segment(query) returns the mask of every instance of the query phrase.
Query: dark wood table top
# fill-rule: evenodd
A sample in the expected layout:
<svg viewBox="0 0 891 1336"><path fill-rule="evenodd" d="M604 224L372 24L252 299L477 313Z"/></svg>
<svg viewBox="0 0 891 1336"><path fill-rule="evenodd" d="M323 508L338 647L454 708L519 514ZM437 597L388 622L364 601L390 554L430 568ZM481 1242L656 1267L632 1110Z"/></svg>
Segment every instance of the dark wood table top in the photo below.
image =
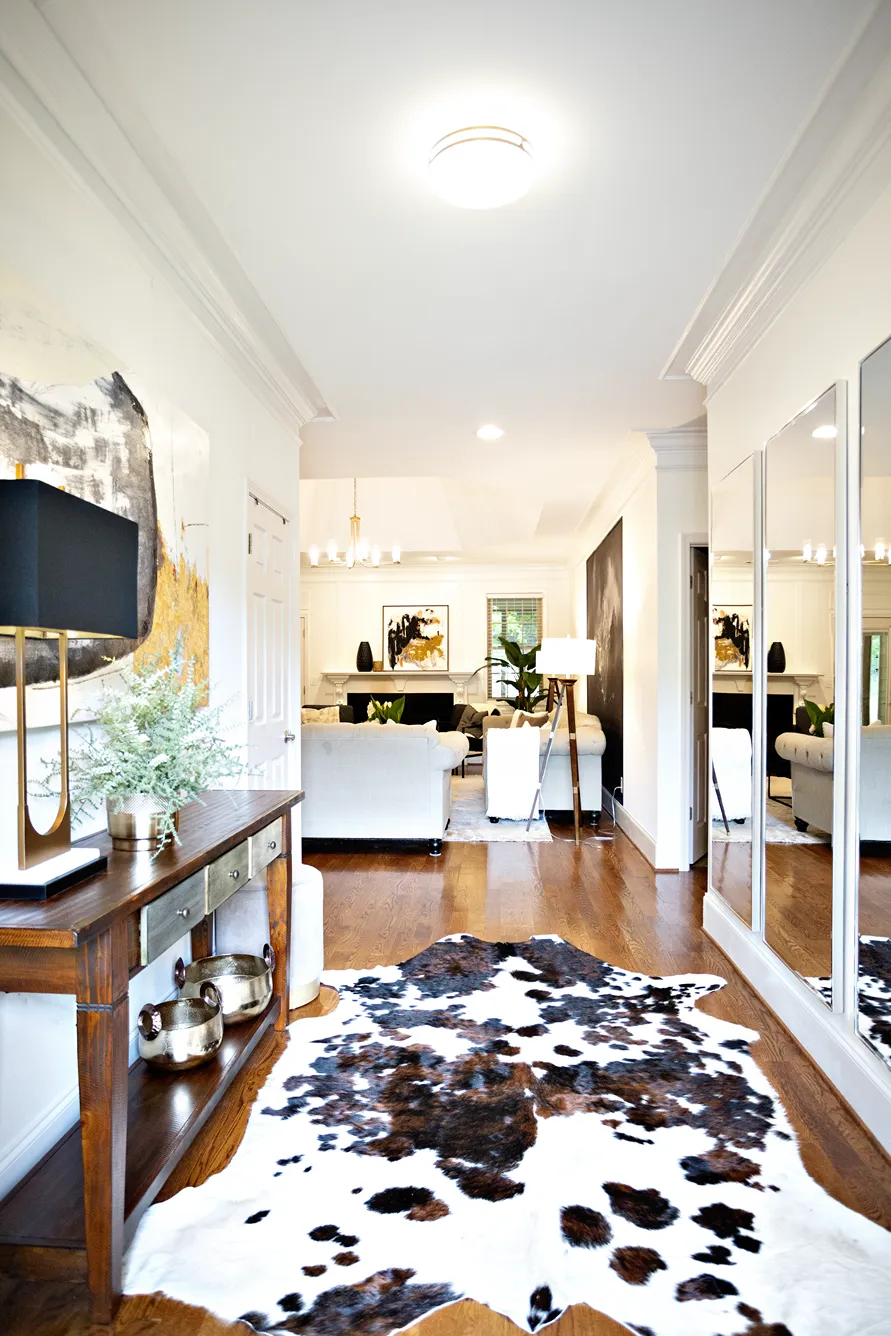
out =
<svg viewBox="0 0 891 1336"><path fill-rule="evenodd" d="M104 832L77 842L83 846L97 847L109 857L107 871L45 901L0 900L0 946L72 947L104 930L117 918L134 912L284 814L304 797L301 790L255 790L247 791L208 791L200 803L194 803L181 810L179 824L180 845L169 846L154 860L150 854L133 854L112 850L110 837Z"/></svg>

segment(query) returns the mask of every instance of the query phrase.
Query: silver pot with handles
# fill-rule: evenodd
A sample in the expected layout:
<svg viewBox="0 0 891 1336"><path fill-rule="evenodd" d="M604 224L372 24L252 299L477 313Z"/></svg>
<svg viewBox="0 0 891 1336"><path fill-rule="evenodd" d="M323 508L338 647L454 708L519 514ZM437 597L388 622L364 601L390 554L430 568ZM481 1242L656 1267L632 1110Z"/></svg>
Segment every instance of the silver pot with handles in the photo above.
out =
<svg viewBox="0 0 891 1336"><path fill-rule="evenodd" d="M262 957L245 954L230 954L206 957L185 965L181 957L174 966L174 980L183 999L199 997L202 986L209 981L214 985L222 998L223 1024L227 1026L245 1022L262 1013L269 1004L273 990L274 953L268 943L264 946Z"/></svg>
<svg viewBox="0 0 891 1336"><path fill-rule="evenodd" d="M223 1037L223 1014L221 997L215 986L208 982L203 985L196 997L165 1002L157 1005L147 1004L140 1011L137 1023L140 1056L149 1064L161 1069L174 1071L188 1069L211 1059L220 1048Z"/></svg>

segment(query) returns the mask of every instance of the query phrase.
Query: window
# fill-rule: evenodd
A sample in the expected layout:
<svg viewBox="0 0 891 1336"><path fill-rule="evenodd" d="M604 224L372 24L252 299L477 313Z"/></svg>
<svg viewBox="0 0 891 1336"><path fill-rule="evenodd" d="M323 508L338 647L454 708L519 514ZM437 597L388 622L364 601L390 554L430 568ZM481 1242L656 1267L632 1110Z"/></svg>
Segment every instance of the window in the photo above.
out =
<svg viewBox="0 0 891 1336"><path fill-rule="evenodd" d="M877 722L887 723L888 683L889 635L887 631L874 631L868 630L863 633L862 685L862 724L867 725Z"/></svg>
<svg viewBox="0 0 891 1336"><path fill-rule="evenodd" d="M530 650L541 642L543 625L543 599L536 596L515 596L511 597L489 597L487 601L487 655L492 656L501 654L500 637L519 643L521 649ZM490 664L488 675L488 694L490 698L502 698L510 694L510 688L502 681L499 666Z"/></svg>

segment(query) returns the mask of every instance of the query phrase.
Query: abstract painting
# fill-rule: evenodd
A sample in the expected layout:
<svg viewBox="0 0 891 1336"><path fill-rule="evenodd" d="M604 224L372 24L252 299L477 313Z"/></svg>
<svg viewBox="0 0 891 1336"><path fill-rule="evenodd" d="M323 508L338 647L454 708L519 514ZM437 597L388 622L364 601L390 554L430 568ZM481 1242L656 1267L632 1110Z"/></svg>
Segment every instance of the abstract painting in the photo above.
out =
<svg viewBox="0 0 891 1336"><path fill-rule="evenodd" d="M751 605L716 605L712 612L714 651L714 671L747 670L751 667L751 631L753 610Z"/></svg>
<svg viewBox="0 0 891 1336"><path fill-rule="evenodd" d="M113 673L120 661L132 655L137 663L170 649L182 634L185 654L195 659L197 675L208 676L208 439L206 433L173 405L155 399L134 380L115 371L84 385L36 383L0 373L0 477L13 478L17 462L24 465L26 476L43 480L136 521L139 526L138 605L139 635L135 640L70 640L71 711L89 712L96 678ZM27 681L35 689L28 721L38 724L58 719L54 685L58 679L56 648L52 642L29 641ZM14 653L11 637L0 638L0 689L0 715L13 716Z"/></svg>
<svg viewBox="0 0 891 1336"><path fill-rule="evenodd" d="M623 593L623 528L620 519L587 561L587 636L597 642L596 674L587 679L588 712L599 717L606 739L606 748L602 761L603 784L611 794L623 778L623 712L624 690Z"/></svg>
<svg viewBox="0 0 891 1336"><path fill-rule="evenodd" d="M440 671L449 670L448 606L444 605L417 607L413 605L392 605L383 607L383 643L385 670Z"/></svg>

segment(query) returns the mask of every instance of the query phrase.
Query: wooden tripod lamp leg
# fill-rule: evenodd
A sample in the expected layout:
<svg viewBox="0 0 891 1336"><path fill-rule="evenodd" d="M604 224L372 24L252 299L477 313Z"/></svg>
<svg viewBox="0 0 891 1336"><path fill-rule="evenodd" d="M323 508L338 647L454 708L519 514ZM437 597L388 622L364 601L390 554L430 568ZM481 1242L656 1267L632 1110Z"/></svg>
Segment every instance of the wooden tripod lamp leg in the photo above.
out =
<svg viewBox="0 0 891 1336"><path fill-rule="evenodd" d="M577 743L575 699L574 695L575 679L569 679L566 684L570 762L573 798L575 841L578 846L580 842L580 823L581 819L579 765Z"/></svg>

